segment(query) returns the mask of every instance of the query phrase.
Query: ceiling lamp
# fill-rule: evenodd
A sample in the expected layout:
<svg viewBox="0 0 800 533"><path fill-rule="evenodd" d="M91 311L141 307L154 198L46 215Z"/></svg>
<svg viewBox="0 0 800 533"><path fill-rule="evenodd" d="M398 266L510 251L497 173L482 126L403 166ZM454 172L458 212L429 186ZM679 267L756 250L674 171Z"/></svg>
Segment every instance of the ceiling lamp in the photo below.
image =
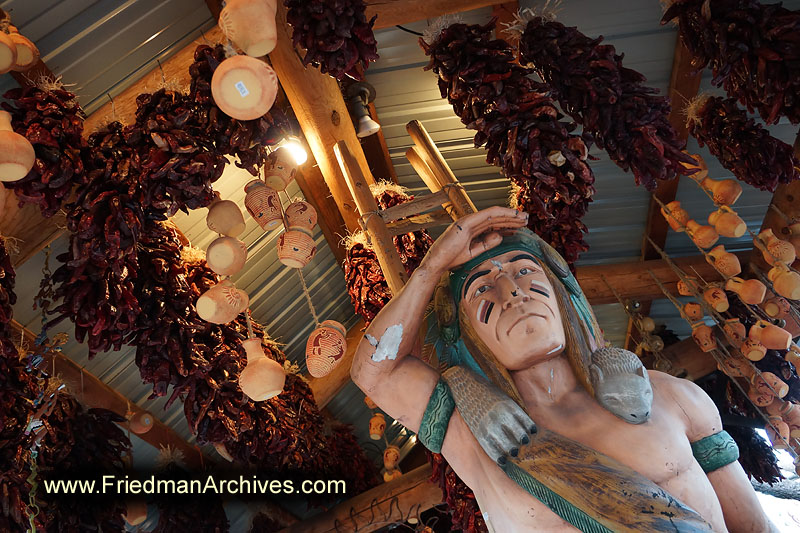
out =
<svg viewBox="0 0 800 533"><path fill-rule="evenodd" d="M308 155L306 150L299 138L294 136L288 136L279 145L280 148L285 148L290 151L294 158L298 167L302 165L308 160Z"/></svg>
<svg viewBox="0 0 800 533"><path fill-rule="evenodd" d="M350 110L356 122L357 136L363 138L370 136L378 132L382 127L369 116L368 104L373 101L376 95L375 89L369 84L365 82L358 82L347 87L347 99Z"/></svg>

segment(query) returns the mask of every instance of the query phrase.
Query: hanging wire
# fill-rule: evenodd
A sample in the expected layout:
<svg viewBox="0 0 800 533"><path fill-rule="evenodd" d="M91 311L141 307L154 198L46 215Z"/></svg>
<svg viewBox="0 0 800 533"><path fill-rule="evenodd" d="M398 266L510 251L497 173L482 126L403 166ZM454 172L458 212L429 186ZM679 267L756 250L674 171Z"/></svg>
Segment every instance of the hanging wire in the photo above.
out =
<svg viewBox="0 0 800 533"><path fill-rule="evenodd" d="M250 339L255 338L255 336L252 323L251 311L249 307L246 311L246 321L248 332L248 338Z"/></svg>
<svg viewBox="0 0 800 533"><path fill-rule="evenodd" d="M691 323L684 313L680 304L670 292L666 288L660 280L649 268L648 272L665 296L676 308L683 319ZM718 364L724 367L728 359L739 359L733 355L721 343L715 343L717 347L709 352ZM796 461L798 457L797 453L793 450L788 442L780 436L780 432L772 423L769 416L764 414L760 408L751 402L752 406L757 412L775 432L776 435L787 445L787 449ZM740 354L743 359L749 363L754 372L766 385L774 395L776 401L783 401L768 381L764 379L760 370L748 359ZM739 381L730 375L730 379L746 398L749 398L748 392L744 389ZM700 304L704 307L704 311L709 311L711 314L719 316L717 312L711 308L704 301ZM730 342L734 341L723 328L723 333ZM800 440L791 436L790 438L800 445Z"/></svg>
<svg viewBox="0 0 800 533"><path fill-rule="evenodd" d="M165 75L160 59L157 59L157 63L159 68L162 80L162 85L166 87L167 81Z"/></svg>
<svg viewBox="0 0 800 533"><path fill-rule="evenodd" d="M404 27L400 25L396 25L397 28L405 32L418 36L423 36L423 33L412 30Z"/></svg>
<svg viewBox="0 0 800 533"><path fill-rule="evenodd" d="M320 321L317 313L312 301L308 287L301 269L295 269L300 279L303 292L315 323L315 327L320 327Z"/></svg>

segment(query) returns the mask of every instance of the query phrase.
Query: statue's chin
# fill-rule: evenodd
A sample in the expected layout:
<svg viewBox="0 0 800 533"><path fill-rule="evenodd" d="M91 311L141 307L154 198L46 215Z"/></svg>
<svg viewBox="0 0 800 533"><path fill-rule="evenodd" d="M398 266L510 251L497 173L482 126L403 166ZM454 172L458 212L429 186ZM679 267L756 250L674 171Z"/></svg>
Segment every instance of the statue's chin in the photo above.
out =
<svg viewBox="0 0 800 533"><path fill-rule="evenodd" d="M547 362L561 356L564 352L564 343L556 340L552 342L539 344L528 349L526 354L509 362L505 366L509 371L522 370L530 368L539 364ZM532 344L527 343L522 345L528 347ZM516 353L519 353L518 348Z"/></svg>

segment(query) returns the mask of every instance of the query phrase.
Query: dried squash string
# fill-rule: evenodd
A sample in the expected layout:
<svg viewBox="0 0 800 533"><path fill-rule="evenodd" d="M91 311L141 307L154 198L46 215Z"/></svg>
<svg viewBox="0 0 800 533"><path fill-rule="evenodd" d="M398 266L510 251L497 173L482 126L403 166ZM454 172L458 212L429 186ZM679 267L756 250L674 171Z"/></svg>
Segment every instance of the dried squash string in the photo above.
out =
<svg viewBox="0 0 800 533"><path fill-rule="evenodd" d="M684 313L681 305L667 289L653 271L648 269L648 272L665 296L675 307L683 319L690 323L692 322ZM718 347L709 352L718 364L722 366L726 366L726 361L738 359L721 344L717 344ZM757 412L775 432L787 447L794 459L797 460L798 456L787 441L780 436L780 432L772 423L769 416L765 414L760 408L751 402L752 406ZM733 382L743 395L747 398L748 394L741 385L738 380L731 377L730 381ZM762 377L759 369L749 359L744 358L761 378ZM775 399L779 399L777 393L772 387L768 381L763 380L767 386L775 395ZM723 332L728 339L732 340L728 334L723 329ZM793 440L800 444L800 439L789 437ZM716 311L711 310L714 315ZM707 306L704 303L700 305Z"/></svg>
<svg viewBox="0 0 800 533"><path fill-rule="evenodd" d="M655 248L662 256L673 270L692 292L695 297L703 309L704 314L712 317L721 330L725 337L732 346L735 346L735 341L722 325L725 320L719 313L708 304L693 284L689 282L684 272L674 264L666 253L662 250L654 243L650 241ZM762 380L773 394L775 399L780 400L780 396L777 392L767 380L763 378L763 375L759 368L742 353L738 348L741 359L746 361L753 370L756 375ZM667 297L679 311L682 318L691 324L692 322L684 313L681 305L669 294ZM665 290L659 279L650 271L648 271L662 290L666 294ZM732 359L739 359L739 357L732 356L728 350L724 348L724 352Z"/></svg>

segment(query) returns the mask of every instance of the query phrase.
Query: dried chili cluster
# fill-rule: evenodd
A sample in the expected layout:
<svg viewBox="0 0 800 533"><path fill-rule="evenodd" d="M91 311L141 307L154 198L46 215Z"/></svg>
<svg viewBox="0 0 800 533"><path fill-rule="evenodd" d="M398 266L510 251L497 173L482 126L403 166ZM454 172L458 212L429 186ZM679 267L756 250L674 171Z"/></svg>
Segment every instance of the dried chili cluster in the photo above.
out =
<svg viewBox="0 0 800 533"><path fill-rule="evenodd" d="M191 80L189 97L194 103L191 123L193 128L197 128L196 136L203 134L212 142L218 153L238 157L237 165L256 176L260 167L266 162L267 153L266 148L276 144L290 131L288 118L277 106L273 106L270 112L258 119L247 121L236 120L221 111L214 102L210 85L214 71L225 58L225 48L220 45L213 47L202 45L195 50L195 60L189 69Z"/></svg>
<svg viewBox="0 0 800 533"><path fill-rule="evenodd" d="M767 129L758 124L741 109L733 98L710 97L704 96L690 106L693 108L688 125L690 133L696 138L701 146L707 145L710 152L717 157L724 167L732 172L738 179L762 190L773 191L780 183L787 184L797 179L800 163L794 155L791 146L771 136Z"/></svg>
<svg viewBox="0 0 800 533"><path fill-rule="evenodd" d="M43 216L51 218L68 198L72 188L86 181L83 160L81 156L85 143L82 137L84 116L75 95L65 90L55 89L49 90L36 87L26 87L9 90L3 97L9 102L3 102L2 107L12 115L12 126L16 132L26 137L33 146L36 154L34 166L27 176L18 181L6 183L6 187L13 189L19 197L20 206L29 203L38 205Z"/></svg>
<svg viewBox="0 0 800 533"><path fill-rule="evenodd" d="M31 487L27 480L30 475L30 451L34 436L24 434L29 420L34 413L34 399L39 396L40 385L27 371L10 336L11 306L17 300L14 291L15 274L4 240L0 237L0 297L2 312L0 319L0 473L0 531L25 533L29 529L28 510L28 496Z"/></svg>
<svg viewBox="0 0 800 533"><path fill-rule="evenodd" d="M77 188L75 201L67 206L67 228L70 232L69 250L56 258L62 263L52 276L55 287L54 297L62 302L51 312L59 316L48 325L51 327L66 317L75 323L75 337L78 342L87 341L91 358L98 352L120 349L126 337L134 331L140 308L133 291L133 284L139 270L136 246L142 231L145 216L142 207L140 183L141 162L136 152L125 140L123 127L118 123L111 123L106 130L91 134L88 143L90 156L86 163L91 181Z"/></svg>
<svg viewBox="0 0 800 533"><path fill-rule="evenodd" d="M431 61L425 69L432 69L438 76L441 95L448 100L467 128L477 130L474 140L476 147L487 145L487 162L501 167L505 175L523 189L518 207L530 213L529 227L556 248L570 264L588 247L583 239L586 228L580 221L594 193L594 176L586 162L587 148L582 138L569 134L575 127L574 123L563 122L547 86L528 78L526 70L514 63L514 55L507 42L492 38L494 20L484 26L457 23L445 28L430 43L419 41Z"/></svg>
<svg viewBox="0 0 800 533"><path fill-rule="evenodd" d="M692 159L681 151L686 147L669 122L670 102L667 96L658 96L658 90L644 85L646 78L639 72L623 67L621 55L617 54L614 46L601 44L603 37L591 39L574 27L568 27L545 16L534 16L526 24L520 38L519 47L521 62L530 64L549 86L564 112L583 127L584 133L590 134L620 168L632 171L637 185L643 185L649 190L655 189L658 180L669 180L688 171L681 163L692 164Z"/></svg>
<svg viewBox="0 0 800 533"><path fill-rule="evenodd" d="M284 0L287 10L287 22L293 26L292 38L294 46L307 50L303 59L304 66L310 64L340 81L346 76L356 79L363 79L358 68L366 69L369 62L378 60L377 43L372 28L378 15L368 21L365 14L366 6L364 0Z"/></svg>
<svg viewBox="0 0 800 533"><path fill-rule="evenodd" d="M752 112L756 111L767 124L776 123L781 116L787 117L793 125L800 122L800 43L797 36L800 32L800 11L790 11L779 4L763 4L756 0L671 0L662 20L662 24L677 19L682 40L693 56L692 64L697 68L711 67L713 77L712 84L722 86L729 96L735 98Z"/></svg>
<svg viewBox="0 0 800 533"><path fill-rule="evenodd" d="M348 248L344 264L344 271L347 288L356 312L369 324L390 299L392 295L382 271L375 252L364 243L357 242ZM394 243L406 271L409 275L417 268L434 241L425 230L394 236ZM412 197L393 189L386 189L375 196L380 209L385 209L412 200Z"/></svg>
<svg viewBox="0 0 800 533"><path fill-rule="evenodd" d="M48 432L40 442L37 464L41 484L49 480L64 479L84 479L98 472L108 475L122 477L126 471L122 456L130 453L131 442L117 423L124 421L123 417L104 409L85 409L72 397L62 392L57 394L53 410L42 421ZM122 516L125 510L124 500L118 495L97 499L87 498L78 494L50 494L42 490L37 492L37 503L41 510L37 518L42 523L41 528L45 532L124 531L125 526Z"/></svg>

